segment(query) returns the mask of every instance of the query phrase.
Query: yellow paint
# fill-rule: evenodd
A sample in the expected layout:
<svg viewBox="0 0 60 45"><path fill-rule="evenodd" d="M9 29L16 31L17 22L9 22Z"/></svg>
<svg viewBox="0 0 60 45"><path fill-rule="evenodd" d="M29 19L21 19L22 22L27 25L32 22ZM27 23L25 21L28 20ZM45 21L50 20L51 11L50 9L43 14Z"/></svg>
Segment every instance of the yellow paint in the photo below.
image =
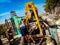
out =
<svg viewBox="0 0 60 45"><path fill-rule="evenodd" d="M43 36L41 25L39 21L39 19L36 11L37 9L33 2L30 2L26 3L26 7L25 5L26 8L25 9L27 13L29 10L32 10L34 13L35 18L37 22L40 32L40 36ZM27 19L29 19L29 16L26 15ZM31 7L32 8L29 8L29 4Z"/></svg>

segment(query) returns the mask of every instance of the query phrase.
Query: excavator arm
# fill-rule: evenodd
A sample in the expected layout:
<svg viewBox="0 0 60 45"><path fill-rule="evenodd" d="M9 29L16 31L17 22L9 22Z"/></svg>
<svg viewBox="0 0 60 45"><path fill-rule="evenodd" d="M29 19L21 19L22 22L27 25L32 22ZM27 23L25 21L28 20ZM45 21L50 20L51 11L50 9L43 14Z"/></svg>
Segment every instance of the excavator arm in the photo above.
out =
<svg viewBox="0 0 60 45"><path fill-rule="evenodd" d="M38 12L37 12L37 9L36 6L33 4L33 2L28 2L28 3L26 3L25 11L26 10L26 16L28 21L29 20L29 17L33 20L35 18L36 21L37 22L38 27L40 31L40 36L43 36L43 32L42 31L41 25L39 21L39 18L38 18ZM27 13L29 11L31 12L31 15L30 15ZM27 17L29 15L29 17ZM33 14L32 13L33 13ZM33 18L34 17L34 18Z"/></svg>

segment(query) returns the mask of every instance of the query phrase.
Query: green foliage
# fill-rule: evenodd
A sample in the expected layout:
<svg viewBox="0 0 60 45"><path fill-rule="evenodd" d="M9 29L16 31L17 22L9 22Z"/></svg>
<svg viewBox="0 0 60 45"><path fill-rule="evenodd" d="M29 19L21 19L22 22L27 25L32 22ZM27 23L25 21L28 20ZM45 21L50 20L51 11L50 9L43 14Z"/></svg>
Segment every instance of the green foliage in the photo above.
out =
<svg viewBox="0 0 60 45"><path fill-rule="evenodd" d="M0 24L0 35L5 33L5 32L7 29L8 28L4 25L6 24Z"/></svg>
<svg viewBox="0 0 60 45"><path fill-rule="evenodd" d="M43 9L47 12L50 12L52 8L53 10L57 5L60 6L60 0L46 0L46 3L44 7L46 7Z"/></svg>

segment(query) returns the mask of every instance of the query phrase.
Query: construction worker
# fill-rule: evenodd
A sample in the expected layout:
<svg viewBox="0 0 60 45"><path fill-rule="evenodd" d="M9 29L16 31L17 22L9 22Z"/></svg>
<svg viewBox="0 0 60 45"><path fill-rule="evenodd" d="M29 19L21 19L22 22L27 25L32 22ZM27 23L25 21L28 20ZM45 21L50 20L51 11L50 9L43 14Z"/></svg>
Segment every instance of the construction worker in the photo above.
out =
<svg viewBox="0 0 60 45"><path fill-rule="evenodd" d="M13 30L12 27L9 27L6 32L6 35L9 42L11 45L11 40L13 39L14 40L13 34Z"/></svg>
<svg viewBox="0 0 60 45"><path fill-rule="evenodd" d="M21 38L20 28L19 27L21 23L21 18L16 15L15 11L11 11L10 13L11 15L11 19L12 25L15 31L19 38L20 36Z"/></svg>
<svg viewBox="0 0 60 45"><path fill-rule="evenodd" d="M23 19L22 20L22 24L20 25L20 29L23 39L22 45L27 45L28 43L27 44L28 40L29 35L28 37L29 34L25 24L25 21L27 20Z"/></svg>
<svg viewBox="0 0 60 45"><path fill-rule="evenodd" d="M6 32L5 32L8 40L10 44L11 45L14 43L10 41L14 41L14 36L12 27L9 27Z"/></svg>

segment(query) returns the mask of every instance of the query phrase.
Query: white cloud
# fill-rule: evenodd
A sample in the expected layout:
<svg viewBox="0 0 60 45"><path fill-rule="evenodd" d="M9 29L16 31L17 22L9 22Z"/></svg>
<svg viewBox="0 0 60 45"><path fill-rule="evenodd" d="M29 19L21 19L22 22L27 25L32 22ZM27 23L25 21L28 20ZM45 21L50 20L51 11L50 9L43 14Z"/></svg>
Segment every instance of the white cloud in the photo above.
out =
<svg viewBox="0 0 60 45"><path fill-rule="evenodd" d="M17 10L16 12L18 16L25 16L25 10L23 9L21 10Z"/></svg>
<svg viewBox="0 0 60 45"><path fill-rule="evenodd" d="M5 19L9 19L10 15L9 12L5 12L5 13L0 14L0 24L4 23Z"/></svg>
<svg viewBox="0 0 60 45"><path fill-rule="evenodd" d="M5 16L9 14L9 12L5 12L5 13L0 14L0 16Z"/></svg>
<svg viewBox="0 0 60 45"><path fill-rule="evenodd" d="M38 13L40 14L45 13L44 9L43 5L44 7L44 4L36 4L36 6L38 9ZM16 10L17 15L20 16L25 16L25 9L20 9L22 10Z"/></svg>
<svg viewBox="0 0 60 45"><path fill-rule="evenodd" d="M44 4L36 4L38 11L39 14L45 13L44 8L44 6L43 8Z"/></svg>
<svg viewBox="0 0 60 45"><path fill-rule="evenodd" d="M10 18L10 12L7 12L0 14L0 17L3 16L3 18L0 18L1 22L0 20L0 23L3 23L5 18L8 19ZM38 13L40 14L45 13L44 10L44 9L43 5L45 4L36 4L36 5L38 9ZM18 16L20 17L21 16L25 16L25 9L20 9L22 10L15 10ZM3 21L2 22L2 20L3 20Z"/></svg>
<svg viewBox="0 0 60 45"><path fill-rule="evenodd" d="M15 12L16 12L18 16L24 16L25 14L25 10L15 10ZM7 12L0 14L0 18L2 15L3 17L6 16L10 16L10 12Z"/></svg>
<svg viewBox="0 0 60 45"><path fill-rule="evenodd" d="M0 0L0 3L9 2L11 2L11 0Z"/></svg>
<svg viewBox="0 0 60 45"><path fill-rule="evenodd" d="M3 24L5 19L9 19L11 17L10 12L7 12L0 14L0 25L2 22ZM23 16L25 15L25 13L24 9L20 10L16 10L15 9L17 16L20 16L18 17ZM1 17L2 17L2 18L1 19Z"/></svg>
<svg viewBox="0 0 60 45"><path fill-rule="evenodd" d="M0 24L3 24L4 23L4 19L0 19Z"/></svg>

